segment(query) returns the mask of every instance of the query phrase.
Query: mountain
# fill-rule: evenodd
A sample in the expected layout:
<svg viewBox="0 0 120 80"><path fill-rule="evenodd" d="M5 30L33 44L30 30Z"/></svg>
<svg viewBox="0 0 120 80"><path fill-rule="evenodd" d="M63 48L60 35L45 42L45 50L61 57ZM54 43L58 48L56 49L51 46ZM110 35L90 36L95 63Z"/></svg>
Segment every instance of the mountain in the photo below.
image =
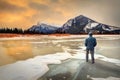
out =
<svg viewBox="0 0 120 80"><path fill-rule="evenodd" d="M55 33L58 28L54 26L49 25L42 23L41 24L33 25L30 29L29 27L28 31L36 33L49 34Z"/></svg>
<svg viewBox="0 0 120 80"><path fill-rule="evenodd" d="M79 16L78 16L74 18L69 20L64 24L63 25L59 30L62 32L67 33L73 34L88 33L90 31L94 32L95 33L120 33L120 28L118 27L116 27L108 25L103 24L95 21L89 18L82 15L81 15Z"/></svg>
<svg viewBox="0 0 120 80"><path fill-rule="evenodd" d="M42 23L42 24L33 25L32 27L28 29L28 32L33 33L37 33L48 34L57 33L61 33L76 34L82 34L87 33L91 31L95 33L104 34L120 34L120 27L117 27L104 24L100 23L89 18L85 16L81 15L79 16L78 16L74 18L70 19L64 24L60 28L53 26Z"/></svg>

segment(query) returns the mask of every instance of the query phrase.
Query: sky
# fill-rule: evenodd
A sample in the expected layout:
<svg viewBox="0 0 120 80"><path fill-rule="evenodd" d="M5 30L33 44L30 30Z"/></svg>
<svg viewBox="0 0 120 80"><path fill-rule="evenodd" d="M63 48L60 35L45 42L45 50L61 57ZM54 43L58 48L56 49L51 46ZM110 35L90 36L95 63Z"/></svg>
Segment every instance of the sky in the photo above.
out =
<svg viewBox="0 0 120 80"><path fill-rule="evenodd" d="M83 15L92 19L98 22L114 26L116 26L120 27L120 0L0 0L0 28L7 27L12 28L16 28L14 27L25 29L29 28L33 25L35 25L38 23L46 23L52 25L61 26L70 19L80 15Z"/></svg>

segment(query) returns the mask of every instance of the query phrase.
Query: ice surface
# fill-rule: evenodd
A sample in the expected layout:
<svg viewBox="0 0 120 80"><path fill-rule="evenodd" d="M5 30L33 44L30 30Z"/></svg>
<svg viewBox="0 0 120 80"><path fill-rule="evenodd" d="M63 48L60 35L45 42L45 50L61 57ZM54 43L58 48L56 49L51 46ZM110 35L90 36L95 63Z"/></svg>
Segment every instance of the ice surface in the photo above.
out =
<svg viewBox="0 0 120 80"><path fill-rule="evenodd" d="M49 70L49 69L46 64L40 63L36 62L38 63L35 62L27 61L21 61L13 64L11 64L4 66L0 67L0 80L35 80L40 76L41 76Z"/></svg>
<svg viewBox="0 0 120 80"><path fill-rule="evenodd" d="M72 49L71 50L76 52L77 53L72 56L71 55L71 54L66 51L70 50L70 49L64 48L64 50L67 50L63 53L49 54L50 55L39 56L23 61L19 61L15 63L6 65L5 66L1 66L0 69L0 79L5 80L35 80L45 74L49 69L47 65L50 64L60 64L62 60L65 60L69 58L81 59L85 59L85 47L80 47L83 49L78 50L80 49L76 50L77 49ZM113 63L119 66L120 66L120 60L116 59L108 58L99 54L95 54L95 59L99 59L105 61Z"/></svg>
<svg viewBox="0 0 120 80"><path fill-rule="evenodd" d="M50 64L60 64L62 60L65 60L69 58L81 59L85 59L84 47L83 46L83 51L81 50L76 50L77 53L72 56L71 55L70 53L66 53L68 52L66 51L63 53L50 54L48 55L43 56L39 56L23 61L19 61L15 63L6 65L5 66L1 66L0 69L0 79L3 80L35 80L45 74L49 69L47 65ZM120 60L109 58L106 57L98 54L95 54L95 58L98 59L109 62L113 63L119 66L120 66ZM113 78L108 79L110 78L106 79L109 80L111 80L109 79L113 80ZM94 78L94 80L99 80L95 78ZM68 49L64 49L66 50Z"/></svg>
<svg viewBox="0 0 120 80"><path fill-rule="evenodd" d="M34 58L29 59L24 61L19 61L15 63L6 65L5 66L1 66L0 69L0 80L35 80L45 74L49 69L47 65L50 64L60 64L62 59L63 60L70 58L72 56L68 53L55 53L57 54L53 54L42 56L38 56Z"/></svg>
<svg viewBox="0 0 120 80"><path fill-rule="evenodd" d="M64 60L65 60L69 58L81 59L85 59L85 47L78 47L81 49L73 49L67 48L63 46L62 46L65 52L61 53L52 54L41 56L37 56L33 58L23 61L19 61L15 63L6 65L5 66L1 66L0 69L0 80L35 80L43 75L49 70L48 65L49 64L61 64L63 59ZM75 36L71 35L71 36L64 37L58 38L59 37L54 37L54 39L59 39L57 40L52 40L48 42L47 43L51 42L55 44L59 42L77 41L81 41L82 40L81 37L83 38L87 36L88 35L84 36L80 35ZM106 57L102 55L98 54L95 54L95 59L97 59L113 63L118 66L120 66L120 60ZM116 39L120 39L120 35L115 36L109 35L110 36L105 35L99 36L95 35L98 39L102 39L100 38L111 40ZM105 80L118 80L117 78L109 77L110 78L105 78ZM93 80L104 80L104 78L93 78ZM76 54L71 54L67 52L70 51L76 52ZM40 41L36 42L32 42L35 43L44 43L44 41L42 42L43 41L38 42ZM23 36L23 39L34 39L32 38L24 38ZM61 40L64 38L68 38L67 40ZM42 38L46 38L46 35L45 37L43 36ZM15 40L18 39L20 38L15 38ZM72 39L68 40L70 39L69 38L74 38ZM0 39L1 40L6 40L4 39ZM36 39L36 37L33 38ZM11 39L13 39L12 37ZM38 37L37 39L39 39ZM110 37L111 36L113 37ZM76 38L78 39L75 39Z"/></svg>
<svg viewBox="0 0 120 80"><path fill-rule="evenodd" d="M102 55L98 54L93 55L95 56L95 59L103 60L104 61L113 63L118 66L120 66L120 60L106 57ZM76 50L76 54L73 55L72 58L81 59L85 59L85 55L86 56L84 49L85 51L85 47L80 47L83 49L81 50ZM91 55L89 54L90 59L91 59Z"/></svg>
<svg viewBox="0 0 120 80"><path fill-rule="evenodd" d="M92 78L92 80L120 80L120 78L113 77L110 77L106 78Z"/></svg>

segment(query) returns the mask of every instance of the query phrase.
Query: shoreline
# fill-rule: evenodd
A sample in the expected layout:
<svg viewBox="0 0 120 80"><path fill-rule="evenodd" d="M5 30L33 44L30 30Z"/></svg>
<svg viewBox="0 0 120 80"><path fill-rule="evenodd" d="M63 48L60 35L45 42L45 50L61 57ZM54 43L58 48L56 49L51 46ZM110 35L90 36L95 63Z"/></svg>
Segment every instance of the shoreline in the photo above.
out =
<svg viewBox="0 0 120 80"><path fill-rule="evenodd" d="M20 37L30 37L34 36L32 37L37 36L54 36L58 37L71 36L71 35L76 36L85 35L85 36L89 34L19 34L5 33L0 33L0 38L7 38ZM114 36L119 35L120 37L120 34L93 34L96 36L98 35L101 36L99 35L104 36L102 35L107 36L112 36L110 35Z"/></svg>

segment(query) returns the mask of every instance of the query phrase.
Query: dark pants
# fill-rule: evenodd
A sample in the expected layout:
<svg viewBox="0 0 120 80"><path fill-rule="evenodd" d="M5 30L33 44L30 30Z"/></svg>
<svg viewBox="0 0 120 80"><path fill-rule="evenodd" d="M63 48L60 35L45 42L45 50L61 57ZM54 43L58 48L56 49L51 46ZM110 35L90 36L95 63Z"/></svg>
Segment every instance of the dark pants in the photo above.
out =
<svg viewBox="0 0 120 80"><path fill-rule="evenodd" d="M92 61L92 63L96 62L94 60L94 50L92 50L86 49L86 62L88 62L89 55L88 55L90 51Z"/></svg>

